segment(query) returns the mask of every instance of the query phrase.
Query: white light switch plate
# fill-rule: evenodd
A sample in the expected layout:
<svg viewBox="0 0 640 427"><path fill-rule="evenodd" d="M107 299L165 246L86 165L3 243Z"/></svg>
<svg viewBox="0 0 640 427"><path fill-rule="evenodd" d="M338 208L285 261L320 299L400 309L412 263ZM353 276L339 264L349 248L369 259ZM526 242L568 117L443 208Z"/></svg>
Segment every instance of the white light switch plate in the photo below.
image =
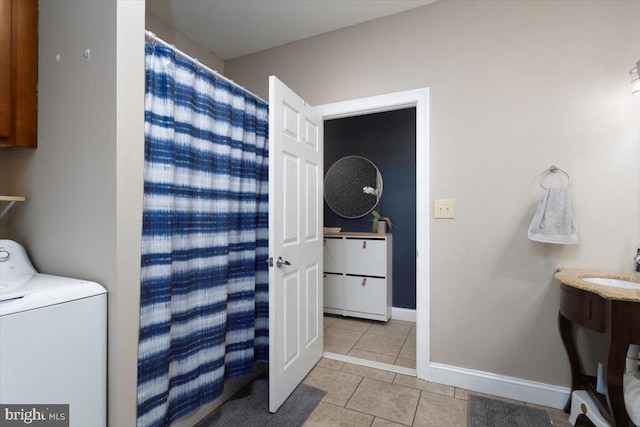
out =
<svg viewBox="0 0 640 427"><path fill-rule="evenodd" d="M454 199L435 199L434 202L434 218L439 219L451 219L455 218L455 206Z"/></svg>

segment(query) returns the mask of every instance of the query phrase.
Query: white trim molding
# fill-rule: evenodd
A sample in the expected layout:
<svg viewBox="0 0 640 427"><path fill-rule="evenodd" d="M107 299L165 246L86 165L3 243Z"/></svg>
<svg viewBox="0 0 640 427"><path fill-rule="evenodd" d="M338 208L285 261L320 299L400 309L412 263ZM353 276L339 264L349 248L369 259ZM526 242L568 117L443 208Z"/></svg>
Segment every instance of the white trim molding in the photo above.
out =
<svg viewBox="0 0 640 427"><path fill-rule="evenodd" d="M416 322L417 318L416 311L415 309L411 309L396 307L392 307L392 313L391 318L397 320L407 321L412 322Z"/></svg>
<svg viewBox="0 0 640 427"><path fill-rule="evenodd" d="M417 89L346 101L322 105L314 107L322 114L324 120L334 119L397 110L407 108L416 108L416 218L429 218L430 212L430 182L429 178L430 152L430 88ZM431 380L429 376L430 346L430 221L417 221L416 226L416 363L417 378Z"/></svg>
<svg viewBox="0 0 640 427"><path fill-rule="evenodd" d="M414 369L404 367L366 359L358 358L351 356L328 352L324 351L322 356L328 359L340 361L357 365L401 374L416 377L416 370Z"/></svg>
<svg viewBox="0 0 640 427"><path fill-rule="evenodd" d="M502 397L562 409L570 396L571 389L497 374L430 362L430 232L429 221L417 221L416 229L416 311L393 307L392 314L393 319L416 321L417 337L416 371L410 370L420 379ZM430 96L429 88L418 89L316 106L325 120L362 115L415 107L416 111L416 210L417 218L430 218L429 138ZM398 367L325 352L323 356L328 358L396 372Z"/></svg>
<svg viewBox="0 0 640 427"><path fill-rule="evenodd" d="M429 369L430 381L487 394L559 409L563 409L570 395L570 388L546 384L533 381L486 372L436 363L431 363Z"/></svg>

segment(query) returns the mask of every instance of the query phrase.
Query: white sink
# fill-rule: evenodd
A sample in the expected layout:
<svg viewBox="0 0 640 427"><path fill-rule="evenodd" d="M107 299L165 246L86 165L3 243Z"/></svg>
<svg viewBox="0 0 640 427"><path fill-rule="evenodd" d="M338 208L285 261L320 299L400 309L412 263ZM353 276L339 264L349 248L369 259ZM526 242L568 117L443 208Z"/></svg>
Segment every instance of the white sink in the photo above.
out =
<svg viewBox="0 0 640 427"><path fill-rule="evenodd" d="M589 277L585 278L581 278L581 280L592 283L600 285L615 287L630 289L635 289L640 290L640 283L624 280L612 278Z"/></svg>

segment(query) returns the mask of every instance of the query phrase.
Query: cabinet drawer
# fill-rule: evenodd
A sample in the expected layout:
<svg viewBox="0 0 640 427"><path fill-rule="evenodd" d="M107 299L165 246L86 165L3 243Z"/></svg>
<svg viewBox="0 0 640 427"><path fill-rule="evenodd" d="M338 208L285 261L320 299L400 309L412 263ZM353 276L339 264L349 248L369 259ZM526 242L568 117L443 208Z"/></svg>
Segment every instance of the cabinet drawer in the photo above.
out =
<svg viewBox="0 0 640 427"><path fill-rule="evenodd" d="M325 273L323 281L324 291L323 290L324 302L323 304L325 309L334 309L343 310L345 306L345 300L344 277L343 275L335 274L329 274Z"/></svg>
<svg viewBox="0 0 640 427"><path fill-rule="evenodd" d="M386 314L387 296L386 280L377 278L352 276L345 276L346 300L346 308L350 311L375 314L384 316Z"/></svg>
<svg viewBox="0 0 640 427"><path fill-rule="evenodd" d="M564 285L561 285L560 311L562 315L571 321L599 332L605 332L605 303L602 298L592 293L584 291Z"/></svg>
<svg viewBox="0 0 640 427"><path fill-rule="evenodd" d="M345 270L347 274L387 277L387 265L386 240L360 239L346 239L346 261Z"/></svg>
<svg viewBox="0 0 640 427"><path fill-rule="evenodd" d="M340 238L324 238L323 243L323 252L324 272L338 273L342 273L344 269L344 240Z"/></svg>

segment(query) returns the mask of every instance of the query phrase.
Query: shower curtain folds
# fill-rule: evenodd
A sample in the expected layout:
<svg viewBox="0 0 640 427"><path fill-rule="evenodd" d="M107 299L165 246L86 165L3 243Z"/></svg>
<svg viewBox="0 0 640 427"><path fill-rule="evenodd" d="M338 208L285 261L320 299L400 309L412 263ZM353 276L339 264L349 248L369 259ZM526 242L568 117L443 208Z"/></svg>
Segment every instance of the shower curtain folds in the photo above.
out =
<svg viewBox="0 0 640 427"><path fill-rule="evenodd" d="M268 252L268 146L268 105L262 101L175 53L170 47L146 44L145 154L140 324L138 359L138 427L167 426L176 419L217 398L222 392L225 379L251 374L255 361L268 361L268 278L266 261Z"/></svg>

